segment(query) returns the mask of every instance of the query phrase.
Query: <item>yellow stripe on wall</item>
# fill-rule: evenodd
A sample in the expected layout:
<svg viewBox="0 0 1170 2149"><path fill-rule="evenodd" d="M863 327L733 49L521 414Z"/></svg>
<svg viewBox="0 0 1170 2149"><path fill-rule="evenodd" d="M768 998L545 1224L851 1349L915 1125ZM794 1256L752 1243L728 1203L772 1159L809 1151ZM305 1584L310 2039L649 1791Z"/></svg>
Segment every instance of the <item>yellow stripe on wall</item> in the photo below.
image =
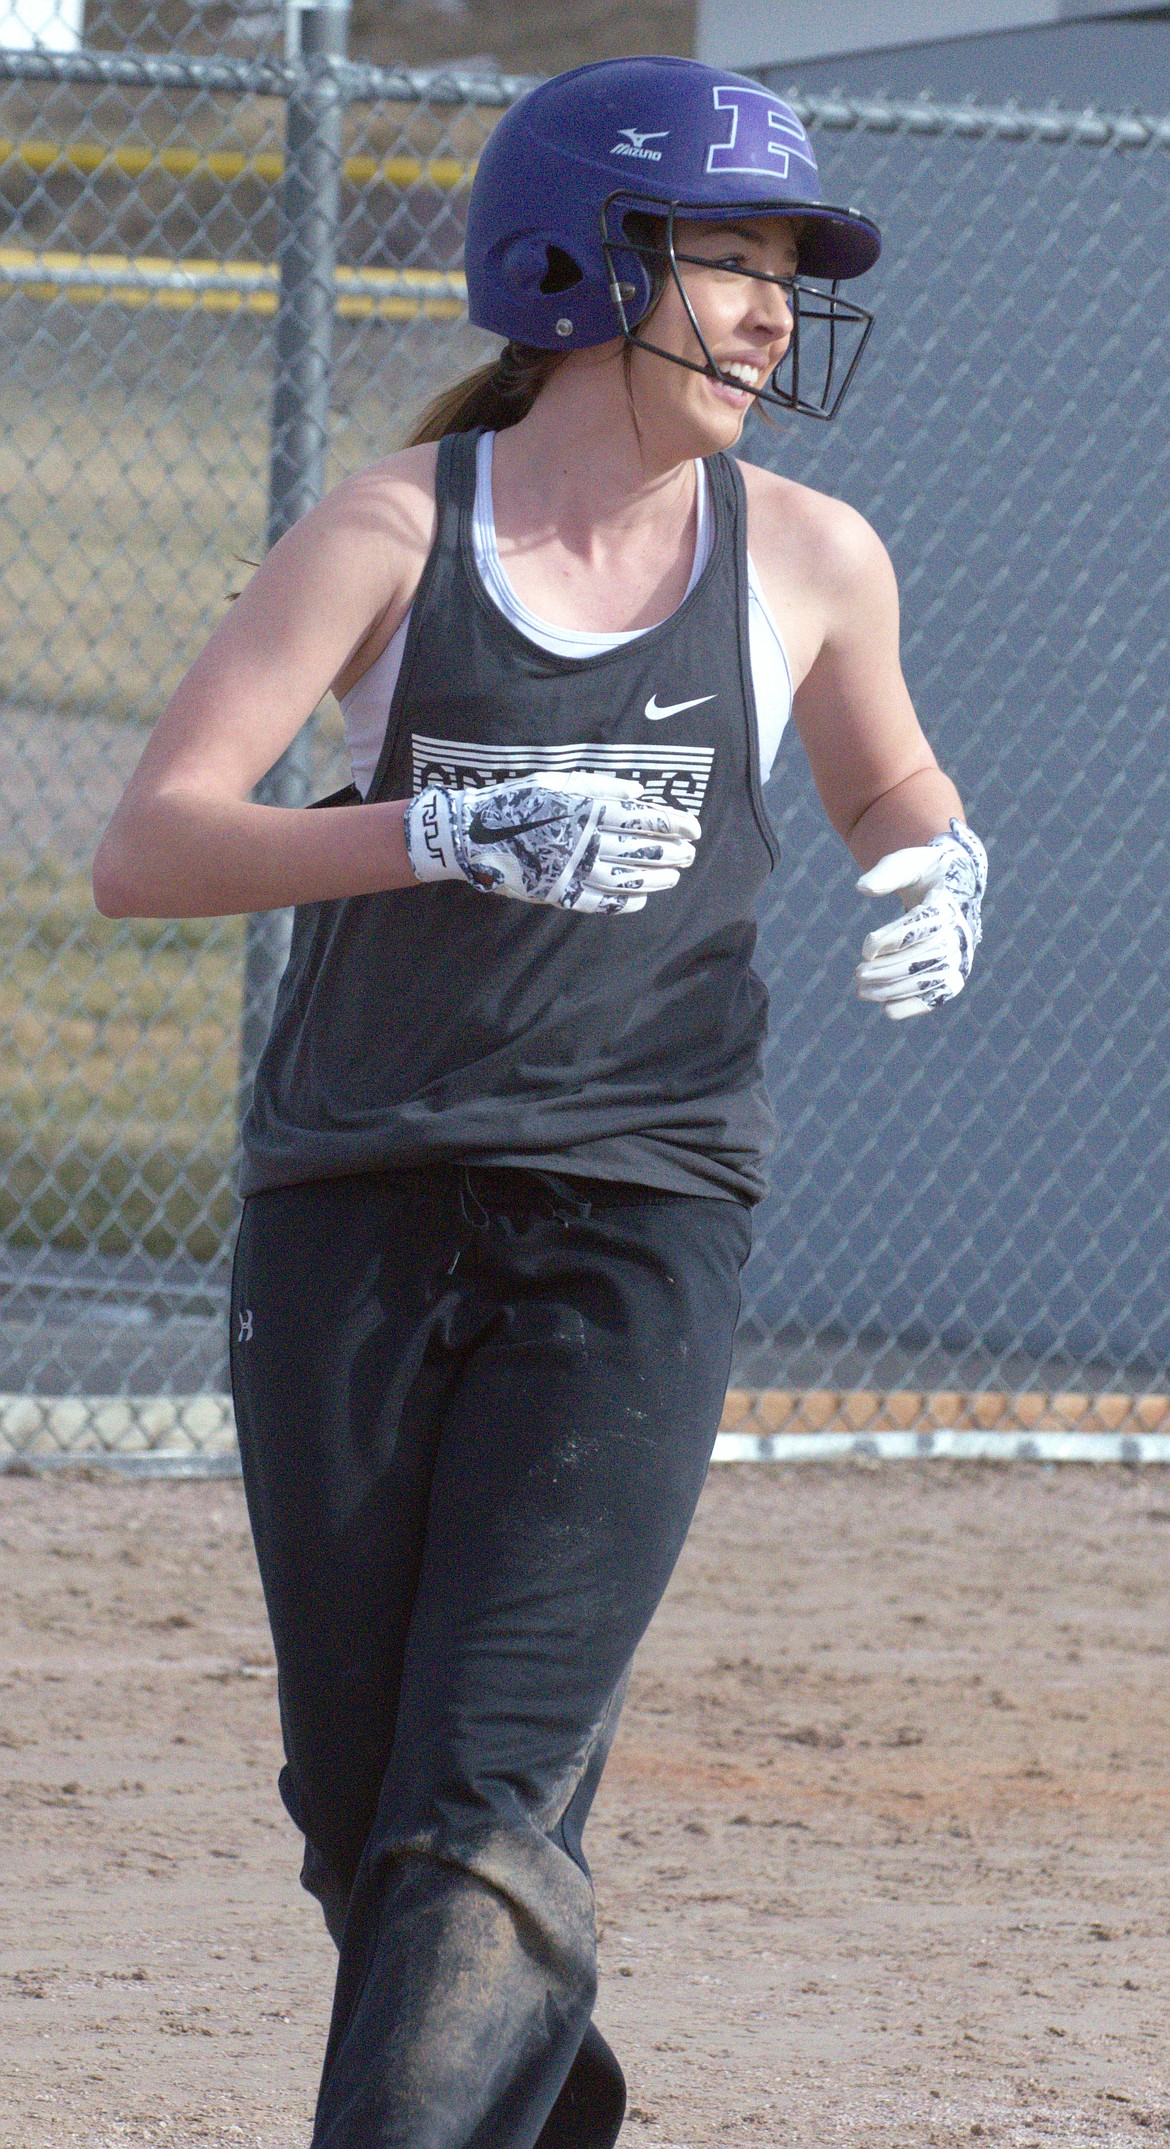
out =
<svg viewBox="0 0 1170 2149"><path fill-rule="evenodd" d="M280 272L276 264L126 256L0 247L0 288L19 289L26 296L46 303L63 300L76 305L111 302L130 307L156 307L167 310L245 311L266 316L276 311ZM336 308L341 318L402 320L420 317L453 320L466 314L466 285L461 273L431 270L340 267L335 272Z"/></svg>
<svg viewBox="0 0 1170 2149"><path fill-rule="evenodd" d="M96 142L17 141L0 137L0 166L14 162L40 174L62 168L91 174L107 170L134 177L158 170L176 177L208 177L225 184L247 176L271 186L283 177L284 159L282 151L206 151L193 148L166 148L126 143L109 145ZM342 176L351 185L367 189L381 184L399 190L423 183L448 192L470 184L476 165L451 157L424 157L352 155L342 163Z"/></svg>

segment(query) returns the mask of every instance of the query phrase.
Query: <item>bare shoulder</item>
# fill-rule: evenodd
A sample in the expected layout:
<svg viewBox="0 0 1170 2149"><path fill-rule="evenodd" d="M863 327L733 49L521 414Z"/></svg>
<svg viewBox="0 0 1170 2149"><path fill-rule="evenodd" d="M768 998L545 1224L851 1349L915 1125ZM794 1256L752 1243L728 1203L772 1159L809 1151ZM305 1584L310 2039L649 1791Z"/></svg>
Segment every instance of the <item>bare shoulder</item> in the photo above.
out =
<svg viewBox="0 0 1170 2149"><path fill-rule="evenodd" d="M867 520L847 502L748 462L739 462L748 505L749 545L754 563L766 586L774 574L791 588L794 577L809 593L831 603L880 595L893 583L893 570L884 544Z"/></svg>
<svg viewBox="0 0 1170 2149"><path fill-rule="evenodd" d="M429 550L435 534L437 443L399 450L343 480L321 501L312 518L323 535L329 529L343 528L354 538Z"/></svg>
<svg viewBox="0 0 1170 2149"><path fill-rule="evenodd" d="M314 575L326 576L333 590L348 589L361 628L332 682L337 695L346 694L386 647L413 602L436 531L436 443L399 451L343 480L288 537L312 552Z"/></svg>

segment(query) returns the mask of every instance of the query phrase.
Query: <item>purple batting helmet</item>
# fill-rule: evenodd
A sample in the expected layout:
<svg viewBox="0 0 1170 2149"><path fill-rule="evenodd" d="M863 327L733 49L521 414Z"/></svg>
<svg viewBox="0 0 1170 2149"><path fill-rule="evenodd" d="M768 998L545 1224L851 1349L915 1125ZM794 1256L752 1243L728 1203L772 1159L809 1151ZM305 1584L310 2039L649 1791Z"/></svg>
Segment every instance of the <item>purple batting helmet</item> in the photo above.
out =
<svg viewBox="0 0 1170 2149"><path fill-rule="evenodd" d="M679 57L615 59L581 67L544 82L504 113L484 147L468 204L465 258L470 320L515 342L546 350L584 349L624 335L633 343L669 267L686 302L707 362L694 368L721 378L689 306L674 246L674 220L733 221L747 216L790 215L797 221L798 269L791 295L795 322L787 388L774 377L759 396L822 417L834 415L872 325L865 310L837 296L838 281L862 275L877 260L881 243L877 226L858 210L821 203L816 156L795 111L758 82ZM828 361L819 396L801 395L799 350L801 317L828 325ZM660 221L650 244L636 212ZM847 365L842 329L856 331ZM830 291L801 288L808 277L830 285Z"/></svg>

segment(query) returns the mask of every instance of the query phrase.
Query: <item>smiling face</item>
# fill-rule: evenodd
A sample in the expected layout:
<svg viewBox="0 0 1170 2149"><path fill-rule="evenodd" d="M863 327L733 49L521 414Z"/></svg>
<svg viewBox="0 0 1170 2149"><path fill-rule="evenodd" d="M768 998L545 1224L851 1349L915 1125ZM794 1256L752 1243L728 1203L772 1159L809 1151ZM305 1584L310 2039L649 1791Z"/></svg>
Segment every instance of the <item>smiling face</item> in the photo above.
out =
<svg viewBox="0 0 1170 2149"><path fill-rule="evenodd" d="M663 362L662 358L631 344L631 380L641 420L646 421L651 397L658 406L658 419L693 427L699 439L710 443L698 453L731 446L739 437L756 388L765 384L788 350L793 330L793 313L786 285L797 273L797 226L790 218L771 217L719 224L680 220L674 226L675 252L685 293L703 338L701 342L674 278L669 276L660 297L634 334L694 367L707 368L703 340L719 371L744 381L741 388Z"/></svg>

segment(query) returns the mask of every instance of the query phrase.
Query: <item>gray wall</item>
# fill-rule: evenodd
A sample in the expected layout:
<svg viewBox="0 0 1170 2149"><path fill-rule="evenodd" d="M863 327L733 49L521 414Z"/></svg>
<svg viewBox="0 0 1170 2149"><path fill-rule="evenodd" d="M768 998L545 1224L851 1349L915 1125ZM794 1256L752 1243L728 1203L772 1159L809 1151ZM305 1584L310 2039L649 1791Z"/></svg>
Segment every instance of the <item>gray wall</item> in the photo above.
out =
<svg viewBox="0 0 1170 2149"><path fill-rule="evenodd" d="M1170 10L1159 19L1082 22L908 45L903 48L781 63L767 69L767 78L778 85L796 82L809 93L843 88L857 94L881 89L896 97L912 97L925 90L947 99L973 97L989 104L1008 101L1038 106L1053 100L1074 110L1090 105L1106 110L1170 111Z"/></svg>
<svg viewBox="0 0 1170 2149"><path fill-rule="evenodd" d="M761 940L774 1006L770 1074L784 1137L749 1279L741 1377L1160 1384L1170 1360L1168 847L1170 427L1163 327L1170 307L1170 152L830 130L817 134L826 198L859 201L884 223L887 250L867 284L879 324L856 387L834 427L755 428L747 452L861 507L890 544L904 591L906 673L928 729L992 855L985 948L966 994L929 1020L896 1028L852 1001L849 972L872 912L852 890L852 864L821 821L798 745L790 739L771 789L786 848Z"/></svg>
<svg viewBox="0 0 1170 2149"><path fill-rule="evenodd" d="M1168 15L1170 9L1156 3L1128 7L1124 0L697 0L695 56L710 63L756 68L763 65L794 64L905 47L1094 19Z"/></svg>

